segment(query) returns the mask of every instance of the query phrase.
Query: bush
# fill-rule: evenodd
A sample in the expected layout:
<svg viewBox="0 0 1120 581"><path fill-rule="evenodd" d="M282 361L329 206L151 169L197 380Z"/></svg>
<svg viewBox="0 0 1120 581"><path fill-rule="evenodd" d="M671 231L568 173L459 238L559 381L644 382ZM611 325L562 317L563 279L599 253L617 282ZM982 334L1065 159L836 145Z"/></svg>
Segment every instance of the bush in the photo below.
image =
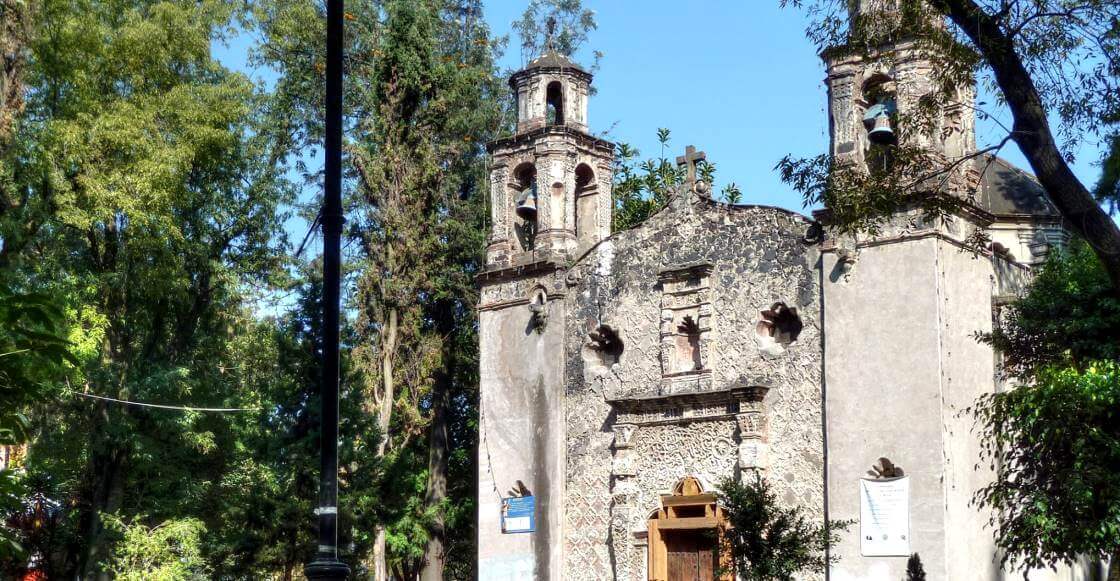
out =
<svg viewBox="0 0 1120 581"><path fill-rule="evenodd" d="M800 506L786 507L780 505L775 494L767 481L757 474L752 482L742 483L730 478L720 482L719 500L727 514L729 527L724 536L725 550L730 556L738 578L747 581L792 581L799 572L823 572L836 557L827 555L827 548L838 541L838 533L847 529L852 523L848 521L830 521L822 523L808 517Z"/></svg>

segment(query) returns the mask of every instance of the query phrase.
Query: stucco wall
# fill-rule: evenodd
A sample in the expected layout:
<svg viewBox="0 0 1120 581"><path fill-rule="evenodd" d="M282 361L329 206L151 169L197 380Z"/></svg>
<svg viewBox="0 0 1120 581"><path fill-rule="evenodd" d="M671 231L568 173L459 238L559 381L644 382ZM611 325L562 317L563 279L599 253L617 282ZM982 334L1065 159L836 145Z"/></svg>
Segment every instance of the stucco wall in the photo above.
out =
<svg viewBox="0 0 1120 581"><path fill-rule="evenodd" d="M860 556L859 529L860 504L858 482L881 456L901 466L911 478L911 550L920 554L931 580L945 580L944 509L942 427L939 354L936 243L933 239L862 248L851 271L842 275L835 252L824 254L825 370L829 513L831 519L858 521L843 536L833 553L841 559L832 571L832 579L894 580L904 578L906 558L865 558Z"/></svg>
<svg viewBox="0 0 1120 581"><path fill-rule="evenodd" d="M981 394L994 390L994 353L974 338L976 333L990 331L994 277L993 262L938 236L920 236L860 247L850 272L843 273L833 252L825 255L825 391L828 432L829 512L833 519L859 519L858 479L881 457L889 458L911 477L911 551L919 554L930 580L1000 579L991 532L983 527L988 517L969 504L975 491L991 477L986 470L977 467L979 452L966 409ZM861 557L858 525L845 534L836 551L842 560L833 570L833 579L894 580L905 574L907 557Z"/></svg>
<svg viewBox="0 0 1120 581"><path fill-rule="evenodd" d="M528 579L558 579L562 558L560 547L563 510L563 326L554 322L539 333L529 326L531 314L526 304L518 300L534 287L533 280L520 280L497 285L484 286L483 292L484 308L505 297L507 304L480 311L480 435L478 503L479 578L484 581L510 581ZM537 499L536 532L524 534L502 534L500 519L500 498L514 488L519 479ZM564 321L563 301L550 301L548 306L550 321Z"/></svg>
<svg viewBox="0 0 1120 581"><path fill-rule="evenodd" d="M637 427L631 453L635 460L636 498L621 516L625 523L613 533L626 535L625 543L612 542L612 511L611 476L613 411L607 400L656 396L662 389L660 326L662 291L657 279L660 270L686 264L711 263L712 343L709 356L712 380L708 390L717 391L743 385L771 384L767 397L769 472L784 502L803 505L814 515L823 515L822 440L820 370L818 247L803 241L810 222L797 214L769 207L743 207L732 209L696 199L694 204L678 203L634 229L614 235L578 262L569 274L567 341L567 437L565 557L565 579L602 579L613 566L626 578L644 579L644 523L663 495L684 475L697 476L708 487L737 474L738 430L734 417ZM786 350L763 353L754 331L761 312L779 301L797 309L804 326L798 339ZM621 359L609 372L591 372L583 349L589 331L602 323L617 330L625 346Z"/></svg>

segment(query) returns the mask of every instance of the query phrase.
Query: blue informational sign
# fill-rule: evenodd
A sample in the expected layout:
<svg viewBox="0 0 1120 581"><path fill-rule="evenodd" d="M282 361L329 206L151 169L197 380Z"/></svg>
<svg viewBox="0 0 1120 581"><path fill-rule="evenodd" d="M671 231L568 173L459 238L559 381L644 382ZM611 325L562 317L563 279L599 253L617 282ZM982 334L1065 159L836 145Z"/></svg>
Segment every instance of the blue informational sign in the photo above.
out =
<svg viewBox="0 0 1120 581"><path fill-rule="evenodd" d="M535 498L531 496L502 498L501 531L506 534L517 533L526 533L535 531Z"/></svg>

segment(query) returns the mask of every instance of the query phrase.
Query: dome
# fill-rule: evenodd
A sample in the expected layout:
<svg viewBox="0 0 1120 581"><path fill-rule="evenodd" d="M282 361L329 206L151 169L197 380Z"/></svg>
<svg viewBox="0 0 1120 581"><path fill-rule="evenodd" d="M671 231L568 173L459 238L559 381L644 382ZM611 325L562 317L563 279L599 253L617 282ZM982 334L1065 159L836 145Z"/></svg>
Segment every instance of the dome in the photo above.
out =
<svg viewBox="0 0 1120 581"><path fill-rule="evenodd" d="M586 73L586 71L568 57L550 48L540 56L528 63L524 70L540 69L547 68L573 69L579 72Z"/></svg>
<svg viewBox="0 0 1120 581"><path fill-rule="evenodd" d="M1035 176L996 156L985 155L975 159L976 169L982 173L978 203L980 207L998 217L1026 216L1041 217L1059 217L1060 214Z"/></svg>

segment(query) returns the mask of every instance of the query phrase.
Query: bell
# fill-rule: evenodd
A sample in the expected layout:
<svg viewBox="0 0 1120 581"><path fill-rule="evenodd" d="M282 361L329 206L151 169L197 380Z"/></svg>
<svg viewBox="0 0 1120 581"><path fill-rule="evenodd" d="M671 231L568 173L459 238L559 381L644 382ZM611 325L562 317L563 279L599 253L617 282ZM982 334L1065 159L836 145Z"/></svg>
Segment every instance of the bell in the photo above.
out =
<svg viewBox="0 0 1120 581"><path fill-rule="evenodd" d="M868 134L869 140L873 143L886 145L895 143L895 135L892 129L889 116L885 115L874 117L873 125Z"/></svg>
<svg viewBox="0 0 1120 581"><path fill-rule="evenodd" d="M532 221L536 219L537 213L537 197L533 189L526 189L519 197L515 211L518 216L527 221Z"/></svg>
<svg viewBox="0 0 1120 581"><path fill-rule="evenodd" d="M896 111L893 102L887 101L878 103L869 108L864 115L863 120L865 125L869 130L868 136L870 141L877 144L892 144L896 142L896 137L891 126L891 115Z"/></svg>

